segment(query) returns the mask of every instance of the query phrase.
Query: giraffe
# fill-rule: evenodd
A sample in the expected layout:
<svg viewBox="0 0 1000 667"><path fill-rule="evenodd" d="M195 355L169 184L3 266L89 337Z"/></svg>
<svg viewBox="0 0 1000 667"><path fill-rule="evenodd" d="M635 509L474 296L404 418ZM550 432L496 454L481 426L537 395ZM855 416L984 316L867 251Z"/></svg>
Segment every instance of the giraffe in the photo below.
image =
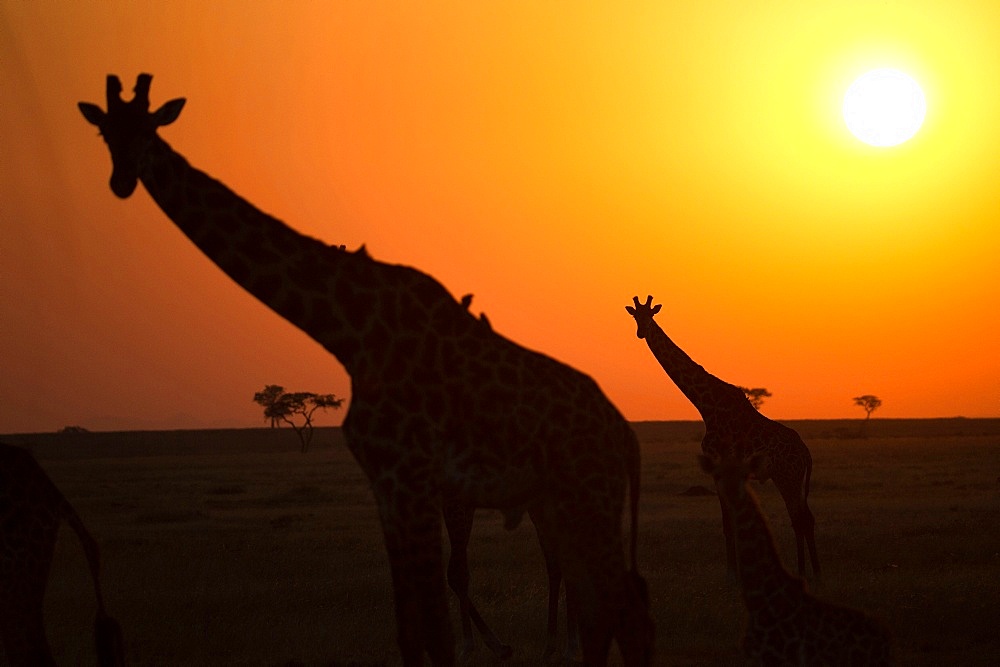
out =
<svg viewBox="0 0 1000 667"><path fill-rule="evenodd" d="M698 459L702 469L713 477L725 511L730 515L735 535L740 585L748 613L742 644L743 652L757 664L781 666L826 665L868 667L891 664L891 642L889 634L881 624L860 611L821 600L809 593L805 580L788 572L781 563L772 534L754 493L747 483L748 476L756 475L767 464L765 455L756 452L746 461L732 457L720 460L701 454Z"/></svg>
<svg viewBox="0 0 1000 667"><path fill-rule="evenodd" d="M158 206L203 253L237 283L332 353L350 375L352 399L342 429L349 448L368 478L377 504L392 577L398 645L404 665L422 665L425 654L434 665L454 665L455 645L449 620L441 538L443 497L453 496L470 506L508 510L537 504L543 531L552 538L560 567L580 602L581 643L587 664L605 664L612 643L616 641L628 665L645 665L651 662L654 630L644 582L636 566L639 449L637 438L626 421L589 376L500 336L485 320L473 317L436 279L414 268L375 261L363 246L353 253L303 235L244 200L220 182L193 167L158 135L158 128L176 121L186 100L173 99L150 114L149 74L140 74L131 101L124 102L119 77L109 74L106 85L107 111L84 101L78 105L86 120L99 128L112 156L111 190L120 198L131 196L140 180ZM626 490L629 494L628 561L622 523Z"/></svg>
<svg viewBox="0 0 1000 667"><path fill-rule="evenodd" d="M451 551L448 564L447 579L450 587L459 599L463 638L462 659L468 659L475 647L473 625L478 629L488 647L499 659L508 660L513 654L512 647L501 642L485 622L469 596L470 573L468 563L467 550L476 509L447 497L444 502L444 520L449 538ZM555 662L559 647L558 616L562 576L553 544L540 527L540 522L535 520L533 512L529 509L543 553L549 588L547 614L546 646L542 658L545 663ZM567 643L562 657L567 661L573 661L580 654L580 641L576 602L568 588L566 593Z"/></svg>
<svg viewBox="0 0 1000 667"><path fill-rule="evenodd" d="M99 548L72 507L28 451L19 447L0 443L0 635L9 665L54 665L44 626L44 598L60 522L65 520L78 536L89 564L97 599L95 638L99 665L124 665L121 631L118 623L106 613L99 581Z"/></svg>
<svg viewBox="0 0 1000 667"><path fill-rule="evenodd" d="M742 390L707 372L674 343L653 319L662 305L652 305L653 297L649 296L644 304L633 296L634 306L626 306L626 311L636 319L637 337L645 340L654 356L671 379L697 409L704 420L706 432L702 442L702 452L707 455L721 457L733 452L743 458L752 452L762 453L766 464L757 472L760 483L772 478L785 503L796 538L798 574L805 575L805 549L807 545L814 577L820 577L820 567L815 545L814 530L815 520L807 502L812 468L812 458L809 450L796 431L764 416L752 406ZM727 567L730 577L735 576L735 548L728 516L723 506L722 516L727 556Z"/></svg>

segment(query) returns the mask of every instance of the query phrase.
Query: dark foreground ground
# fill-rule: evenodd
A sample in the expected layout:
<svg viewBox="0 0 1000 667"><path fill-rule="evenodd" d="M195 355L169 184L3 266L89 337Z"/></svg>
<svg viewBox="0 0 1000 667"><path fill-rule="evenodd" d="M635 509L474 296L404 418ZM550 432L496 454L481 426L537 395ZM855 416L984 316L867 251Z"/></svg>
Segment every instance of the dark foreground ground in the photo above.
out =
<svg viewBox="0 0 1000 667"><path fill-rule="evenodd" d="M4 441L30 448L84 519L103 549L105 597L124 629L130 663L146 665L398 665L388 570L374 505L362 475L334 429L320 431L309 454L300 453L292 431L250 430L3 436ZM827 599L865 609L892 628L901 665L1000 665L1000 420L873 420L866 439L857 437L860 421L788 422L804 436L815 460L810 503L817 519L817 537L825 574L817 592ZM742 665L737 647L743 610L739 594L726 582L719 507L716 497L685 494L692 487L709 485L694 463L703 427L695 422L636 423L644 448L639 563L649 582L657 629L657 665ZM507 533L497 513L481 511L471 545L473 593L488 621L516 650L512 664L537 664L543 648L546 581L540 552L529 521ZM59 665L94 665L90 626L96 606L84 558L72 531L61 530L46 605L48 633ZM778 493L769 483L758 489L787 564L795 557L790 526ZM474 664L498 664L481 645Z"/></svg>

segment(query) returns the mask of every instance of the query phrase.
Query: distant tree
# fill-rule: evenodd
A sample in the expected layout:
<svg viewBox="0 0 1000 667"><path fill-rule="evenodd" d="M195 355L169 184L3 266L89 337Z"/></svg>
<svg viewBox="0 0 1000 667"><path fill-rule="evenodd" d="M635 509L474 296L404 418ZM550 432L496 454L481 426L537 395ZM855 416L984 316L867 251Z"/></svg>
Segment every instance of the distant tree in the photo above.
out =
<svg viewBox="0 0 1000 667"><path fill-rule="evenodd" d="M882 405L882 400L874 395L861 395L853 398L854 403L864 409L866 413L866 417L861 429L863 437L867 437L867 426L872 412L873 412Z"/></svg>
<svg viewBox="0 0 1000 667"><path fill-rule="evenodd" d="M283 387L279 385L266 385L263 391L255 393L253 400L265 408L265 418L270 420L271 429L280 426L281 415L276 413L273 407L277 405L285 391Z"/></svg>
<svg viewBox="0 0 1000 667"><path fill-rule="evenodd" d="M62 428L57 432L64 434L82 434L89 433L89 430L81 426L67 426Z"/></svg>
<svg viewBox="0 0 1000 667"><path fill-rule="evenodd" d="M294 429L301 443L301 451L307 451L313 436L313 417L317 410L340 407L344 399L337 398L332 394L318 394L311 392L286 392L281 385L266 385L263 391L256 392L253 400L264 408L264 420L270 420L272 427L281 422L287 423Z"/></svg>
<svg viewBox="0 0 1000 667"><path fill-rule="evenodd" d="M767 389L762 387L754 388L749 388L741 386L738 389L742 390L753 407L759 411L764 399L773 395Z"/></svg>
<svg viewBox="0 0 1000 667"><path fill-rule="evenodd" d="M861 395L863 396L854 397L853 400L855 404L863 408L866 412L866 421L870 419L870 414L882 405L882 400L874 395Z"/></svg>

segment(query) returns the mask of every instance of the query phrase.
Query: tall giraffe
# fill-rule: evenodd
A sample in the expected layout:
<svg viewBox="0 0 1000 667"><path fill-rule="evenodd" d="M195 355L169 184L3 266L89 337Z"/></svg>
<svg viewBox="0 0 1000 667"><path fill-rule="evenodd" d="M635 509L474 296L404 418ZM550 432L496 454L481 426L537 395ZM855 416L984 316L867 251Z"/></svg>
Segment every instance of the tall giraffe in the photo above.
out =
<svg viewBox="0 0 1000 667"><path fill-rule="evenodd" d="M413 268L377 262L362 248L352 253L305 236L256 208L219 182L193 167L157 135L157 129L177 119L185 101L178 98L149 113L150 74L141 74L131 102L121 100L122 83L113 74L106 79L107 111L87 102L78 104L85 118L99 128L112 156L111 189L121 199L131 195L140 179L155 202L204 254L241 286L317 341L340 361L351 378L351 404L342 428L347 444L369 480L377 503L392 576L399 648L405 665L421 665L425 652L435 665L453 665L455 646L449 621L441 538L443 497L452 495L470 506L512 509L537 504L544 532L552 537L561 568L580 600L581 636L586 663L605 664L612 641L617 641L628 665L650 663L654 630L636 560L639 451L635 433L591 378L544 355L525 349L494 332L487 322L474 317L432 277ZM630 560L626 562L622 527L625 490L630 489Z"/></svg>
<svg viewBox="0 0 1000 667"><path fill-rule="evenodd" d="M95 636L99 665L124 665L121 631L118 623L106 613L99 578L99 548L72 507L30 453L22 448L0 443L0 632L6 659L2 664L31 666L55 664L47 640L43 618L44 600L60 522L64 520L77 534L89 564L97 600Z"/></svg>
<svg viewBox="0 0 1000 667"><path fill-rule="evenodd" d="M730 515L735 531L740 586L748 614L742 645L744 651L756 664L795 667L806 665L832 665L848 667L873 667L891 664L891 641L888 633L880 623L857 610L823 601L810 594L804 580L789 573L782 565L770 529L747 479L762 472L767 463L764 454L753 454L748 461L731 457L720 460L704 455L698 456L702 469L713 477L725 512Z"/></svg>
<svg viewBox="0 0 1000 667"><path fill-rule="evenodd" d="M697 409L704 420L706 432L701 445L704 454L721 458L730 455L746 458L750 453L762 453L766 462L757 473L760 482L773 479L786 505L796 537L798 574L805 575L805 559L804 546L808 547L813 574L819 578L820 568L814 538L815 519L808 505L808 497L812 467L812 458L809 450L796 431L764 416L753 407L742 390L716 377L695 362L667 336L653 318L662 306L652 305L653 297L649 295L644 305L634 296L634 306L626 306L626 311L636 319L638 338L645 339L654 356L671 379ZM723 506L722 515L727 554L727 568L730 575L735 574L735 548L728 516Z"/></svg>

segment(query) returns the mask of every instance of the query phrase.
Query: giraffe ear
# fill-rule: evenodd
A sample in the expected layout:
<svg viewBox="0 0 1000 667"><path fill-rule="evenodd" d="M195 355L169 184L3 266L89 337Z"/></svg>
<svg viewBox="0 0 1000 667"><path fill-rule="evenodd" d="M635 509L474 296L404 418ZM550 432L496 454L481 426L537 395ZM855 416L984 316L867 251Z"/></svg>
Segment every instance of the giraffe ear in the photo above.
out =
<svg viewBox="0 0 1000 667"><path fill-rule="evenodd" d="M160 107L157 111L152 114L155 122L155 126L164 126L173 123L178 117L186 102L186 98L179 98L167 102Z"/></svg>
<svg viewBox="0 0 1000 667"><path fill-rule="evenodd" d="M101 108L94 104L86 102L79 102L78 107L86 120L93 125L100 127L105 119L106 115L104 111Z"/></svg>
<svg viewBox="0 0 1000 667"><path fill-rule="evenodd" d="M662 306L662 304L656 304L651 310L651 314L653 315L657 314L660 310Z"/></svg>
<svg viewBox="0 0 1000 667"><path fill-rule="evenodd" d="M634 317L636 315L636 311L633 307L629 306L624 307L628 313Z"/></svg>

